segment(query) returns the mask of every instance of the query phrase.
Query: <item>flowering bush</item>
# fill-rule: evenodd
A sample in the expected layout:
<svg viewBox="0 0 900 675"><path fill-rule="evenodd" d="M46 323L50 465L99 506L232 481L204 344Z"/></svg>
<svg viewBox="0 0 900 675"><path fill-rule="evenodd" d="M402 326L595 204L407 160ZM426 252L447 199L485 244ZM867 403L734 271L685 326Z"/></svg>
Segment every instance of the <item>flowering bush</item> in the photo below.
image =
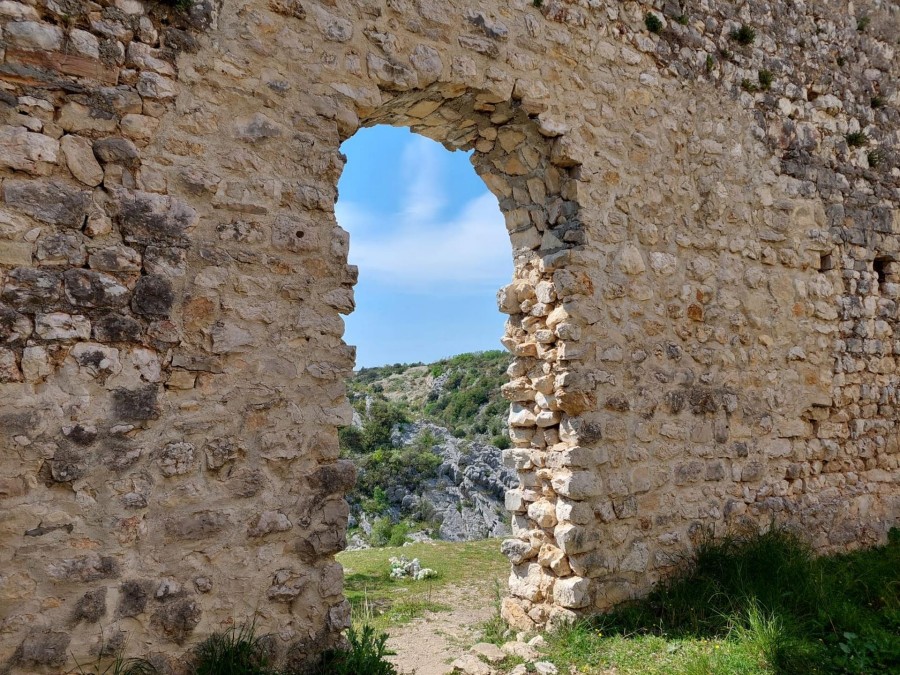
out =
<svg viewBox="0 0 900 675"><path fill-rule="evenodd" d="M430 568L423 568L417 558L410 560L401 555L400 557L392 557L388 560L391 566L390 578L395 579L399 579L410 578L416 580L421 580L437 576L436 571Z"/></svg>

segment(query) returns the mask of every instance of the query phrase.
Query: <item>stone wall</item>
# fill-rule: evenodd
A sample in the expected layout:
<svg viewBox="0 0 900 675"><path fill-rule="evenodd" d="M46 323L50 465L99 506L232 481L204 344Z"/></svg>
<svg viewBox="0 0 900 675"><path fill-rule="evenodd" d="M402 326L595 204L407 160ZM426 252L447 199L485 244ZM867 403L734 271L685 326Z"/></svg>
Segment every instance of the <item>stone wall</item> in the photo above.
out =
<svg viewBox="0 0 900 675"><path fill-rule="evenodd" d="M350 618L334 553L343 547L353 468L338 459L336 428L351 420L342 380L354 365L340 316L352 311L356 269L347 265L348 238L333 218L342 142L363 125L401 124L455 149L472 149L475 169L498 198L509 230L516 277L497 297L509 320L503 342L517 357L509 373L511 448L505 458L518 471L521 486L506 496L516 536L502 545L513 563L504 615L516 627L531 628L602 608L646 590L706 535L777 522L800 528L821 551L878 543L900 518L897 299L900 294L900 200L897 5L885 2L660 2L651 5L610 0L479 3L457 0L197 0L182 9L148 0L0 0L0 665L0 672L51 672L120 648L166 663L203 636L253 617L283 661L301 662L336 640ZM756 32L749 45L730 35L743 24ZM649 9L663 23L658 35L644 25Z"/></svg>

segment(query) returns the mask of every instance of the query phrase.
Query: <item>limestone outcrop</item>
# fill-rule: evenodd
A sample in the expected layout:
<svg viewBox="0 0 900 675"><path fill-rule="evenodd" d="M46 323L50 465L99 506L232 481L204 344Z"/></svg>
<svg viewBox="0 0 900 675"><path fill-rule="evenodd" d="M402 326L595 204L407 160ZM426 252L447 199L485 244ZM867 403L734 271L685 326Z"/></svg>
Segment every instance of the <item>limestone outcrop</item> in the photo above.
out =
<svg viewBox="0 0 900 675"><path fill-rule="evenodd" d="M348 237L333 217L343 141L363 125L396 124L472 154L472 163L504 211L516 273L497 301L509 318L503 343L515 356L507 386L513 443L504 456L520 483L506 495L514 535L504 546L513 563L504 615L519 629L556 623L648 590L704 535L776 522L799 528L823 551L875 544L900 517L897 302L900 295L899 8L881 0L804 2L558 0L493 2L414 0L198 0L173 4L142 0L0 0L0 670L12 673L60 673L72 653L83 662L122 647L165 664L200 637L254 615L282 661L301 662L334 642L350 618L335 554L344 544L353 467L339 458L336 428L351 421L342 381L354 365L339 316L353 311L356 269L347 264Z"/></svg>

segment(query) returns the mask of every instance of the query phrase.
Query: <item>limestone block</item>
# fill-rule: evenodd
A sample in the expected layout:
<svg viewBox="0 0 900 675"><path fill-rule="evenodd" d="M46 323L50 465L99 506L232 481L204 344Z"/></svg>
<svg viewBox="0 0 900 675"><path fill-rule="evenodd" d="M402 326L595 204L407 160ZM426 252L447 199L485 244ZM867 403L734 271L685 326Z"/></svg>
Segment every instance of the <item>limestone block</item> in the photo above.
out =
<svg viewBox="0 0 900 675"><path fill-rule="evenodd" d="M555 526L557 521L556 516L556 509L554 504L548 500L542 499L529 505L527 511L528 515L539 527L546 528L551 528Z"/></svg>
<svg viewBox="0 0 900 675"><path fill-rule="evenodd" d="M483 643L477 643L470 648L470 651L474 654L484 659L490 663L498 663L506 658L507 654L504 652L495 644L482 642Z"/></svg>
<svg viewBox="0 0 900 675"><path fill-rule="evenodd" d="M505 504L506 510L513 512L526 512L526 507L521 490L511 489L506 492L505 497Z"/></svg>
<svg viewBox="0 0 900 675"><path fill-rule="evenodd" d="M37 346L31 346L24 349L21 361L21 367L25 380L32 383L37 382L48 376L53 372L49 362L48 354L45 348Z"/></svg>
<svg viewBox="0 0 900 675"><path fill-rule="evenodd" d="M99 42L98 38L91 33L80 29L74 29L69 32L68 39L68 45L72 50L75 53L88 58L96 59L100 59Z"/></svg>
<svg viewBox="0 0 900 675"><path fill-rule="evenodd" d="M17 362L16 353L12 350L0 348L0 383L22 382L23 375Z"/></svg>
<svg viewBox="0 0 900 675"><path fill-rule="evenodd" d="M495 671L487 664L482 661L474 654L466 654L454 660L451 664L451 673L458 673L464 675L495 675Z"/></svg>
<svg viewBox="0 0 900 675"><path fill-rule="evenodd" d="M93 250L88 258L88 263L91 269L103 272L140 272L142 265L141 255L134 249L121 244L117 244L113 246Z"/></svg>
<svg viewBox="0 0 900 675"><path fill-rule="evenodd" d="M75 345L70 352L70 355L80 367L82 371L91 377L95 377L102 373L107 375L119 372L121 368L119 357L119 350L115 348L96 343L83 342Z"/></svg>
<svg viewBox="0 0 900 675"><path fill-rule="evenodd" d="M139 340L143 329L139 323L130 317L115 313L110 313L103 316L94 322L93 331L94 338L101 342L134 342Z"/></svg>
<svg viewBox="0 0 900 675"><path fill-rule="evenodd" d="M508 418L509 426L518 427L533 427L536 423L536 416L530 407L524 406L514 401L510 407L510 412Z"/></svg>
<svg viewBox="0 0 900 675"><path fill-rule="evenodd" d="M542 410L535 416L535 423L538 427L545 428L557 425L561 419L561 413L557 410Z"/></svg>
<svg viewBox="0 0 900 675"><path fill-rule="evenodd" d="M578 471L566 470L561 470L554 475L551 481L554 490L558 493L571 499L578 500L586 499L597 496L603 493L602 481L596 472L585 470Z"/></svg>
<svg viewBox="0 0 900 675"><path fill-rule="evenodd" d="M554 583L554 578L537 563L528 563L513 567L509 580L510 593L518 597L526 599L532 602L539 602L548 597Z"/></svg>
<svg viewBox="0 0 900 675"><path fill-rule="evenodd" d="M73 228L81 228L90 205L90 193L57 180L22 180L8 179L3 182L3 191L4 201L12 208L47 224Z"/></svg>
<svg viewBox="0 0 900 675"><path fill-rule="evenodd" d="M68 266L81 267L87 259L87 251L81 233L75 230L68 230L49 234L38 240L35 256L42 266Z"/></svg>
<svg viewBox="0 0 900 675"><path fill-rule="evenodd" d="M124 306L128 300L128 289L110 275L91 270L77 269L70 269L63 274L65 295L69 302L78 307L99 308L116 308Z"/></svg>
<svg viewBox="0 0 900 675"><path fill-rule="evenodd" d="M26 20L7 23L4 28L4 36L8 45L27 50L46 51L57 51L62 47L63 35L62 29L57 26L37 21Z"/></svg>
<svg viewBox="0 0 900 675"><path fill-rule="evenodd" d="M261 537L273 533L289 531L292 527L292 523L285 514L278 511L264 511L248 531L248 537Z"/></svg>
<svg viewBox="0 0 900 675"><path fill-rule="evenodd" d="M538 551L531 541L524 541L520 539L505 539L501 545L501 552L509 558L510 562L514 565L519 565L536 556Z"/></svg>
<svg viewBox="0 0 900 675"><path fill-rule="evenodd" d="M27 242L16 242L0 240L0 265L14 267L27 266L31 265L33 245Z"/></svg>
<svg viewBox="0 0 900 675"><path fill-rule="evenodd" d="M103 170L94 156L91 142L85 138L73 135L64 135L60 141L60 146L65 158L67 166L74 177L86 185L93 187L99 185L103 179Z"/></svg>
<svg viewBox="0 0 900 675"><path fill-rule="evenodd" d="M57 123L64 131L72 133L92 132L111 133L116 129L117 120L113 114L74 102L69 102L62 106Z"/></svg>
<svg viewBox="0 0 900 675"><path fill-rule="evenodd" d="M412 68L398 62L392 62L370 51L366 60L368 71L370 75L380 88L395 91L406 91L416 86L417 82L417 73Z"/></svg>
<svg viewBox="0 0 900 675"><path fill-rule="evenodd" d="M557 547L550 544L544 544L541 548L538 555L538 563L545 567L549 567L557 577L564 577L571 574L571 569L564 553Z"/></svg>
<svg viewBox="0 0 900 675"><path fill-rule="evenodd" d="M539 653L535 647L524 642L518 641L509 641L501 645L501 650L505 653L511 656L528 661L533 661L539 657ZM511 624L512 627L518 627Z"/></svg>
<svg viewBox="0 0 900 675"><path fill-rule="evenodd" d="M159 464L161 473L166 476L174 476L188 474L195 468L195 450L192 444L184 442L168 443L160 454Z"/></svg>
<svg viewBox="0 0 900 675"><path fill-rule="evenodd" d="M558 547L570 556L595 549L599 544L599 533L588 528L570 523L563 523L556 526L554 533L555 539Z"/></svg>
<svg viewBox="0 0 900 675"><path fill-rule="evenodd" d="M35 20L39 19L39 14L32 6L15 0L0 0L0 16L14 21Z"/></svg>
<svg viewBox="0 0 900 675"><path fill-rule="evenodd" d="M37 314L35 318L35 332L44 340L67 340L71 339L86 340L90 337L91 325L87 317L58 312L46 314Z"/></svg>
<svg viewBox="0 0 900 675"><path fill-rule="evenodd" d="M68 633L56 632L46 629L34 629L29 632L17 650L17 659L19 663L31 667L61 667L68 661L68 648L72 638Z"/></svg>
<svg viewBox="0 0 900 675"><path fill-rule="evenodd" d="M0 167L26 172L34 175L49 176L58 160L60 146L59 142L43 134L30 132L23 127L3 125L0 128Z"/></svg>
<svg viewBox="0 0 900 675"><path fill-rule="evenodd" d="M420 86L426 86L437 80L440 76L443 70L443 63L439 52L431 46L419 44L413 50L410 56L410 61L418 76L418 81Z"/></svg>
<svg viewBox="0 0 900 675"><path fill-rule="evenodd" d="M649 253L650 268L656 273L661 276L669 276L673 274L677 271L677 258L673 255L662 252L653 251Z"/></svg>
<svg viewBox="0 0 900 675"><path fill-rule="evenodd" d="M139 94L143 97L148 99L164 101L172 99L176 96L177 91L176 86L174 81L157 73L145 71L139 75L136 87Z"/></svg>
<svg viewBox="0 0 900 675"><path fill-rule="evenodd" d="M120 123L120 127L124 136L134 141L143 142L147 142L153 138L159 125L159 120L150 116L139 114L131 113L124 115Z"/></svg>
<svg viewBox="0 0 900 675"><path fill-rule="evenodd" d="M11 307L20 311L36 311L51 306L60 299L62 290L62 281L60 276L54 272L24 267L18 267L8 273L0 298Z"/></svg>
<svg viewBox="0 0 900 675"><path fill-rule="evenodd" d="M174 294L171 282L166 278L156 275L146 275L141 277L134 289L131 304L133 311L138 314L151 317L163 317L168 316L174 302Z"/></svg>
<svg viewBox="0 0 900 675"><path fill-rule="evenodd" d="M619 253L618 258L618 263L620 267L626 274L633 275L642 274L646 268L641 252L634 244L626 244Z"/></svg>
<svg viewBox="0 0 900 675"><path fill-rule="evenodd" d="M136 167L139 162L140 153L131 141L123 137L111 136L94 141L92 147L94 155L101 163L106 164L113 163L122 165L131 168Z"/></svg>

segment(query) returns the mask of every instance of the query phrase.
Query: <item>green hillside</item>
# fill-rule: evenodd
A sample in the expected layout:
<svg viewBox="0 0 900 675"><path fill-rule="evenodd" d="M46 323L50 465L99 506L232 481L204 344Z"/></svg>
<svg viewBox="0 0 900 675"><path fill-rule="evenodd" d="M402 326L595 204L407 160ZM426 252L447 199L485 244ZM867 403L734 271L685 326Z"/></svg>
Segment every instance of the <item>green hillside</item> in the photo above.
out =
<svg viewBox="0 0 900 675"><path fill-rule="evenodd" d="M458 355L430 364L398 364L359 369L348 382L348 396L358 412L364 414L366 397L388 402L411 419L431 421L446 428L459 438L482 437L501 447L508 445L505 434L508 403L500 396L500 388L507 380L506 370L512 358L507 352L496 350Z"/></svg>
<svg viewBox="0 0 900 675"><path fill-rule="evenodd" d="M409 495L421 497L429 481L435 480L443 460L438 451L441 439L427 427L403 444L392 442L392 433L400 426L415 422L430 422L449 431L453 436L466 442L476 441L502 449L510 446L505 424L508 404L500 395L500 387L508 379L505 373L512 357L503 351L459 354L432 364L397 364L358 370L348 382L348 396L358 416L357 423L339 430L342 456L353 460L358 468L358 482L348 497L355 514L372 522L374 527L367 540L375 545L400 544L410 530L439 527L441 519L423 498L414 506L402 505L403 497Z"/></svg>

